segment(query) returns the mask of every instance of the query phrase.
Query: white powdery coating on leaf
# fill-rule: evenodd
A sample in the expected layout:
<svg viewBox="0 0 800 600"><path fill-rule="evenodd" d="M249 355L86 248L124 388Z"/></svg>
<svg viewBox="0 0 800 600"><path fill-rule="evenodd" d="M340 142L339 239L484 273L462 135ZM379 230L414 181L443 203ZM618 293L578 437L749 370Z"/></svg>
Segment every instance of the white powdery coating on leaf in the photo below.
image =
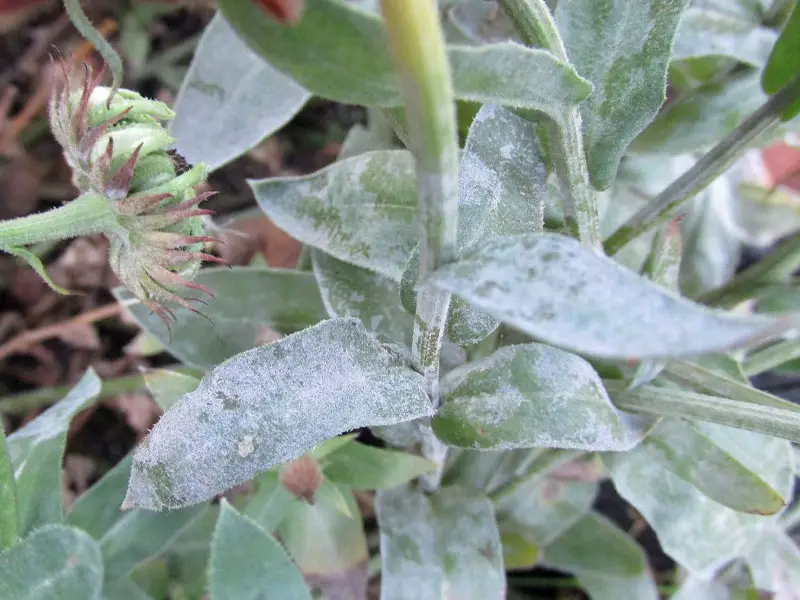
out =
<svg viewBox="0 0 800 600"><path fill-rule="evenodd" d="M274 343L237 355L207 374L196 391L186 394L157 424L136 452L125 505L153 509L183 506L206 500L273 466L297 458L321 442L340 433L367 425L389 425L433 414L422 376L399 364L355 319L330 320Z"/></svg>
<svg viewBox="0 0 800 600"><path fill-rule="evenodd" d="M599 357L627 359L648 359L692 356L729 349L772 336L791 326L790 319L780 320L764 317L735 317L671 295L658 286L570 238L554 234L530 234L507 239L490 240L479 248L433 274L429 283L455 294L536 338L563 348Z"/></svg>
<svg viewBox="0 0 800 600"><path fill-rule="evenodd" d="M413 160L409 152L397 150L368 152L337 162L325 169L303 177L265 179L249 183L261 208L278 226L300 241L328 253L341 260L382 274L398 282L417 239L416 217L417 203Z"/></svg>
<svg viewBox="0 0 800 600"><path fill-rule="evenodd" d="M689 0L563 0L558 3L555 19L569 57L579 73L594 84L594 92L581 107L589 168L593 182L605 189L610 186L625 148L652 120L664 100L668 65L674 36L681 14Z"/></svg>
<svg viewBox="0 0 800 600"><path fill-rule="evenodd" d="M497 450L534 447L547 448L571 448L601 451L619 451L629 449L639 441L640 433L610 401L599 377L589 363L579 357L543 344L526 344L502 348L483 360L458 368L446 376L442 383L442 392L445 402L434 420L434 427L438 435L450 444Z"/></svg>

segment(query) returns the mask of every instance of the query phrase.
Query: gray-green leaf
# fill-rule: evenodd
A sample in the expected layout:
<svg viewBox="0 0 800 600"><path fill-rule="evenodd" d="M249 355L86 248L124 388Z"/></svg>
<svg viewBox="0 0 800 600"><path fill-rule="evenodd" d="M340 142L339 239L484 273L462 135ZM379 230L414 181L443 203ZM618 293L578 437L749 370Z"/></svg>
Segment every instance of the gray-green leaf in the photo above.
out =
<svg viewBox="0 0 800 600"><path fill-rule="evenodd" d="M596 513L591 513L581 519L542 551L542 564L574 574L593 600L656 600L659 596L643 550L635 541L606 518Z"/></svg>
<svg viewBox="0 0 800 600"><path fill-rule="evenodd" d="M581 107L588 166L593 185L599 189L607 189L612 184L620 161L627 146L654 118L665 99L666 77L672 44L681 14L689 0L559 0L555 13L555 20L571 62L582 76L587 78L594 86L594 92Z"/></svg>
<svg viewBox="0 0 800 600"><path fill-rule="evenodd" d="M221 16L217 15L206 28L201 38L175 103L176 118L171 122L170 129L179 151L191 163L203 163L212 171L243 154L287 123L302 107L311 96L309 92L265 61L251 50Z"/></svg>
<svg viewBox="0 0 800 600"><path fill-rule="evenodd" d="M420 456L406 452L376 448L352 441L328 455L323 461L323 472L330 481L356 489L369 490L391 488L408 482L422 475L436 470L436 464Z"/></svg>
<svg viewBox="0 0 800 600"><path fill-rule="evenodd" d="M489 241L479 248L432 274L430 284L458 295L482 309L542 341L574 351L599 357L629 359L663 358L675 356L689 356L725 350L757 341L791 327L791 317L784 321L752 317L736 317L707 308L671 294L606 257L583 246L577 240L554 234L541 234Z"/></svg>
<svg viewBox="0 0 800 600"><path fill-rule="evenodd" d="M316 94L342 103L386 107L403 105L398 78L388 47L383 22L379 15L342 0L306 0L303 17L298 24L288 27L270 18L257 3L222 0L220 6L223 15L249 46L276 67ZM554 115L584 100L591 92L591 85L579 76L571 66L556 59L551 53L508 42L500 42L479 47L449 46L448 51L456 98L483 103L493 103L538 110Z"/></svg>
<svg viewBox="0 0 800 600"><path fill-rule="evenodd" d="M223 500L215 532L212 541L209 569L209 589L212 600L310 600L311 596L301 575L278 542L254 522L237 512L227 501Z"/></svg>
<svg viewBox="0 0 800 600"><path fill-rule="evenodd" d="M338 319L324 322L272 344L241 353L208 373L195 391L184 396L155 426L136 453L125 506L155 509L184 506L209 499L267 469L297 457L334 435L363 426L392 424L432 415L422 376L399 363L397 357L381 346L356 319Z"/></svg>
<svg viewBox="0 0 800 600"><path fill-rule="evenodd" d="M210 368L236 354L273 340L280 334L293 333L314 324L327 317L313 274L298 271L255 267L202 269L194 280L198 283L207 286L215 295L202 310L207 319L180 307L175 308L176 321L172 326L171 334L163 322L146 307L137 303L129 304L130 293L119 287L114 294L129 305L129 309L141 327L158 339L169 352L185 363L204 369Z"/></svg>
<svg viewBox="0 0 800 600"><path fill-rule="evenodd" d="M49 408L35 419L12 434L8 439L8 448L15 475L19 513L19 532L21 536L41 525L63 521L61 486L62 457L69 424L74 415L91 404L100 393L101 381L90 368L64 399Z"/></svg>
<svg viewBox="0 0 800 600"><path fill-rule="evenodd" d="M444 488L429 497L417 490L402 487L378 492L376 503L381 542L382 577L381 600L441 600L444 594L463 600L501 600L505 598L505 577L500 540L491 503L484 497L459 487Z"/></svg>
<svg viewBox="0 0 800 600"><path fill-rule="evenodd" d="M564 351L541 343L503 347L484 359L460 367L449 373L442 382L441 391L444 401L432 423L435 432L442 441L455 446L487 449L538 448L572 448L601 451L625 451L638 443L644 432L639 420L616 409L607 395L599 376L586 360Z"/></svg>
<svg viewBox="0 0 800 600"><path fill-rule="evenodd" d="M77 529L58 525L46 525L0 555L0 600L61 600L70 599L99 600L103 577L103 566L99 548L91 537Z"/></svg>
<svg viewBox="0 0 800 600"><path fill-rule="evenodd" d="M177 400L184 395L196 389L200 382L200 379L191 375L167 369L151 369L144 373L144 379L146 387L163 412L170 409Z"/></svg>

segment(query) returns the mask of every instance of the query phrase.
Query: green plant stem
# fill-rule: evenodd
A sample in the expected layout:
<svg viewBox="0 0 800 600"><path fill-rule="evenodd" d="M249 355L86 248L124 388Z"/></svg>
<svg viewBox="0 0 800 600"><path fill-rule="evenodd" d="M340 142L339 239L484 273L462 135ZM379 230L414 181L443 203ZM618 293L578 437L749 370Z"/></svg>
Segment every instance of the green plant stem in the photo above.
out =
<svg viewBox="0 0 800 600"><path fill-rule="evenodd" d="M112 88L107 101L109 106L116 92L120 88L123 78L123 64L119 55L114 49L103 37L92 24L81 7L80 0L64 0L64 6L70 20L82 36L93 45L109 67L113 78Z"/></svg>
<svg viewBox="0 0 800 600"><path fill-rule="evenodd" d="M643 386L626 392L624 383L617 381L606 381L606 386L615 405L622 410L651 415L696 419L766 434L800 443L800 410L791 410L736 401L718 397L680 390Z"/></svg>
<svg viewBox="0 0 800 600"><path fill-rule="evenodd" d="M742 368L746 376L752 377L775 368L789 361L800 358L800 340L791 339L779 342L757 351L752 354L743 361Z"/></svg>
<svg viewBox="0 0 800 600"><path fill-rule="evenodd" d="M419 281L422 285L432 272L455 259L457 238L459 146L455 104L444 40L435 3L428 0L382 0L381 5L391 49L399 73L408 123L410 149L415 156L420 234ZM418 294L412 346L412 362L425 378L427 391L435 409L439 404L439 359L450 302L450 294L421 285ZM428 422L421 425L423 454L441 466L435 475L420 480L426 489L435 489L440 483L446 448L434 435Z"/></svg>
<svg viewBox="0 0 800 600"><path fill-rule="evenodd" d="M768 100L726 137L700 158L698 162L622 225L604 242L604 250L609 255L613 255L628 243L650 229L664 222L678 213L687 200L692 198L728 169L734 162L748 150L752 142L778 124L780 113L800 95L800 75Z"/></svg>
<svg viewBox="0 0 800 600"><path fill-rule="evenodd" d="M113 229L116 222L116 217L110 202L101 196L92 194L85 194L63 206L44 212L0 222L0 249L19 247L31 244L89 235Z"/></svg>
<svg viewBox="0 0 800 600"><path fill-rule="evenodd" d="M588 246L599 249L603 246L600 232L597 193L591 185L584 148L580 110L576 107L564 112L558 120L549 123L548 132L551 156L564 193L564 211L567 225L572 234ZM528 46L543 46L560 60L569 63L565 48L556 27L549 9L543 0L501 0L502 6L513 22L517 31Z"/></svg>
<svg viewBox="0 0 800 600"><path fill-rule="evenodd" d="M525 469L521 474L490 493L490 498L495 502L512 495L522 487L531 481L543 476L558 467L579 458L587 452L581 450L559 449L549 449L542 451L536 451L532 453L532 460L526 465L520 467Z"/></svg>
<svg viewBox="0 0 800 600"><path fill-rule="evenodd" d="M0 553L15 543L19 533L18 510L16 488L13 469L2 423L0 423Z"/></svg>
<svg viewBox="0 0 800 600"><path fill-rule="evenodd" d="M30 410L50 405L60 400L70 392L72 386L66 385L39 389L6 396L0 399L0 414L9 415L21 415ZM110 379L103 381L99 399L109 398L120 394L138 391L146 388L144 376L139 374L133 374ZM197 370L181 365L174 365L164 367L180 373L195 375L200 375Z"/></svg>
<svg viewBox="0 0 800 600"><path fill-rule="evenodd" d="M800 268L800 232L796 232L781 242L775 249L762 259L739 273L725 284L700 296L697 300L706 304L728 308L734 306L742 301L754 296L760 286L766 284L784 282L790 278L796 269Z"/></svg>

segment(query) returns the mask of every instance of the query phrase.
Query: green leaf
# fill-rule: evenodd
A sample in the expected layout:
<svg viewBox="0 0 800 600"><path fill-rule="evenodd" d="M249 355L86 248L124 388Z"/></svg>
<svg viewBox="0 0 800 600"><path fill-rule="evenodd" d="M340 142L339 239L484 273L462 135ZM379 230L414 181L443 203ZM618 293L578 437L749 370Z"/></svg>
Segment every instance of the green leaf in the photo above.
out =
<svg viewBox="0 0 800 600"><path fill-rule="evenodd" d="M773 47L762 75L762 85L765 92L771 95L776 93L784 86L800 74L800 3L796 3L792 13L785 25L778 39ZM800 98L781 113L783 120L788 121L800 113Z"/></svg>
<svg viewBox="0 0 800 600"><path fill-rule="evenodd" d="M682 13L689 0L638 0L634 2L621 2L613 0L560 0L555 11L555 20L571 62L582 76L587 78L594 86L594 92L581 107L588 165L592 183L597 189L608 189L612 184L620 161L627 146L654 118L665 99L666 77L673 39Z"/></svg>
<svg viewBox="0 0 800 600"><path fill-rule="evenodd" d="M104 589L105 597L109 600L155 600L140 587L130 579L124 578L105 584Z"/></svg>
<svg viewBox="0 0 800 600"><path fill-rule="evenodd" d="M84 531L97 540L101 540L117 521L124 517L124 513L120 513L120 507L124 499L128 479L130 475L133 453L129 453L126 457L105 474L99 481L78 497L66 519L67 523Z"/></svg>
<svg viewBox="0 0 800 600"><path fill-rule="evenodd" d="M725 137L762 104L766 98L760 90L758 71L750 71L742 75L719 82L714 82L689 91L664 107L655 120L632 142L631 151L660 154L679 154L703 151L711 147Z"/></svg>
<svg viewBox="0 0 800 600"><path fill-rule="evenodd" d="M713 56L731 57L742 63L755 67L759 67L764 64L768 57L777 37L776 33L754 21L731 13L713 9L691 7L684 12L678 29L672 54L672 60Z"/></svg>
<svg viewBox="0 0 800 600"><path fill-rule="evenodd" d="M447 11L447 18L466 39L474 43L493 42L512 40L516 42L522 42L515 30L513 23L499 5L479 0L461 0Z"/></svg>
<svg viewBox="0 0 800 600"><path fill-rule="evenodd" d="M380 449L352 441L326 457L323 464L323 471L326 478L335 483L357 489L371 490L391 488L408 482L422 475L436 470L436 464L422 457L402 451Z"/></svg>
<svg viewBox="0 0 800 600"><path fill-rule="evenodd" d="M281 522L298 504L300 500L286 489L279 481L279 475L276 470L272 469L259 475L255 480L257 488L255 493L248 503L244 512L245 516L253 520L262 528L268 531L274 530Z"/></svg>
<svg viewBox="0 0 800 600"><path fill-rule="evenodd" d="M18 539L19 527L17 496L13 468L2 423L0 423L0 553L11 545Z"/></svg>
<svg viewBox="0 0 800 600"><path fill-rule="evenodd" d="M592 600L657 600L659 596L643 550L634 540L601 515L593 513L582 518L552 543L542 550L541 562L550 567L573 573Z"/></svg>
<svg viewBox="0 0 800 600"><path fill-rule="evenodd" d="M402 346L410 347L413 328L413 316L404 310L400 303L400 289L396 282L385 276L339 260L315 248L312 252L313 270L318 282L323 301L330 317L352 317L360 319L369 331L387 336Z"/></svg>
<svg viewBox="0 0 800 600"><path fill-rule="evenodd" d="M236 511L227 501L223 499L216 529L213 538L209 568L210 580L209 589L211 598L221 600L250 600L256 598L263 600L311 600L311 596L300 573L277 541L254 522Z"/></svg>
<svg viewBox="0 0 800 600"><path fill-rule="evenodd" d="M738 202L738 216L737 223L742 241L749 245L763 248L771 246L800 228L800 212L796 209L800 201L800 193L787 187L776 189L770 184L756 182L754 178L747 177L737 183L735 190Z"/></svg>
<svg viewBox="0 0 800 600"><path fill-rule="evenodd" d="M202 310L207 319L180 307L174 309L176 320L172 327L171 335L164 323L146 307L138 303L130 303L131 295L121 287L115 290L116 297L127 305L140 326L159 340L169 352L183 362L205 370L218 364L234 355L274 339L276 333L294 333L327 317L313 275L299 271L253 267L202 269L194 282L207 286L215 295Z"/></svg>
<svg viewBox="0 0 800 600"><path fill-rule="evenodd" d="M290 121L309 99L310 93L250 50L221 16L217 15L204 30L174 105L176 116L169 126L178 150L191 163L204 163L210 170L214 170L243 154Z"/></svg>
<svg viewBox="0 0 800 600"><path fill-rule="evenodd" d="M28 424L14 432L8 439L8 448L15 475L19 513L19 532L22 537L35 528L45 524L63 522L63 513L61 493L61 480L62 460L69 424L73 416L90 405L100 393L101 382L93 370L89 369L63 400L52 406Z"/></svg>
<svg viewBox="0 0 800 600"><path fill-rule="evenodd" d="M630 452L604 456L618 493L642 515L654 530L664 551L682 566L695 573L707 575L733 558L743 556L756 541L760 528L775 518L737 512L713 500L673 472L657 447L646 440ZM792 484L791 459L789 452L780 452L787 447L786 441L763 437L761 448L754 448L761 466L760 476L767 481L785 498L790 492ZM741 454L745 453L753 446L748 446Z"/></svg>
<svg viewBox="0 0 800 600"><path fill-rule="evenodd" d="M431 284L460 296L482 309L542 341L570 350L603 358L639 359L697 355L742 346L790 327L790 319L784 322L756 317L735 317L674 296L652 283L570 238L553 234L519 236L509 239L491 240L475 251L440 269L430 277Z"/></svg>
<svg viewBox="0 0 800 600"><path fill-rule="evenodd" d="M259 205L275 224L303 243L322 250L340 260L381 273L395 281L399 281L402 270L417 240L416 217L417 201L413 159L408 151L373 151L339 161L320 171L304 177L273 178L249 182Z"/></svg>
<svg viewBox="0 0 800 600"><path fill-rule="evenodd" d="M785 464L788 445L770 444L770 438L759 434L706 423L667 418L660 421L649 434L645 442L661 455L661 461L671 472L693 485L702 493L719 503L741 512L760 514L773 514L784 508L789 498L783 497L775 487L761 475L770 463ZM770 473L780 481L780 473ZM773 454L765 453L764 448L772 450Z"/></svg>
<svg viewBox="0 0 800 600"><path fill-rule="evenodd" d="M63 600L68 599L99 600L103 576L103 567L99 549L93 539L79 530L59 525L45 525L0 555L0 600Z"/></svg>
<svg viewBox="0 0 800 600"><path fill-rule="evenodd" d="M174 403L184 395L195 390L200 383L200 379L191 375L167 369L160 368L146 371L143 377L147 388L153 398L159 406L165 412L171 408Z"/></svg>
<svg viewBox="0 0 800 600"><path fill-rule="evenodd" d="M436 436L448 444L461 447L491 449L532 448L575 448L589 450L625 450L634 446L644 433L639 427L636 419L617 410L608 397L599 376L588 362L577 356L543 344L526 344L501 348L486 358L455 369L444 378L441 385L443 403L432 423Z"/></svg>
<svg viewBox="0 0 800 600"><path fill-rule="evenodd" d="M136 450L130 483L124 506L154 509L179 507L207 500L271 467L299 457L319 443L342 432L370 425L387 425L432 415L422 376L409 369L371 337L362 324L353 318L327 321L269 345L241 353L208 373L195 391L184 396L154 427L144 443Z"/></svg>
<svg viewBox="0 0 800 600"><path fill-rule="evenodd" d="M461 600L500 600L505 598L505 577L500 539L491 503L483 496L459 487L444 488L429 496L419 491L404 487L379 492L375 501L380 531L382 571L381 600L441 600L445 593Z"/></svg>
<svg viewBox="0 0 800 600"><path fill-rule="evenodd" d="M104 560L106 581L110 583L120 578L127 577L137 566L162 553L174 542L187 527L207 509L203 504L175 511L154 512L143 510L130 510L107 530L99 541Z"/></svg>
<svg viewBox="0 0 800 600"><path fill-rule="evenodd" d="M272 19L255 3L224 0L219 4L223 15L250 47L277 68L317 95L342 103L384 107L403 106L399 83L388 47L383 23L379 15L342 0L306 0L302 20L290 28ZM591 86L568 65L557 60L548 52L506 42L477 47L449 46L448 51L455 95L458 99L484 103L492 103L539 110L554 116L585 99L591 92Z"/></svg>
<svg viewBox="0 0 800 600"><path fill-rule="evenodd" d="M569 481L546 476L530 478L519 486L511 493L497 500L495 504L501 533L515 532L530 543L540 548L547 546L555 540L590 511L597 494L598 486L597 482Z"/></svg>
<svg viewBox="0 0 800 600"><path fill-rule="evenodd" d="M49 275L42 261L37 255L23 247L3 247L1 250L25 260L48 285L51 289L60 294L67 295L73 294L73 292L57 284Z"/></svg>
<svg viewBox="0 0 800 600"><path fill-rule="evenodd" d="M324 480L317 493L313 505L300 501L294 509L278 526L281 539L308 583L323 590L327 598L345 598L359 600L366 599L368 549L361 516L351 491ZM343 500L349 510L343 511L338 504Z"/></svg>
<svg viewBox="0 0 800 600"><path fill-rule="evenodd" d="M539 552L539 547L531 542L526 538L515 530L509 530L505 531L501 529L500 536L502 545L504 566L507 571L519 569L532 569L538 560Z"/></svg>

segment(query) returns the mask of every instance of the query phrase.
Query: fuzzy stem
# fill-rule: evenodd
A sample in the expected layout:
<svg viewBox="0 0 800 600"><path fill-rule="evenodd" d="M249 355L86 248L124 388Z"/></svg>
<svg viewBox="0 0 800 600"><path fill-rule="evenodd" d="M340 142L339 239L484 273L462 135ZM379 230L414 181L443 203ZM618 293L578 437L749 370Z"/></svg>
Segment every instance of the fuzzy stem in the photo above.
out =
<svg viewBox="0 0 800 600"><path fill-rule="evenodd" d="M589 247L598 249L602 247L596 190L591 186L584 147L581 116L578 107L566 110L556 121L549 123L548 132L551 143L551 153L564 194L564 211L567 225L572 234ZM530 46L541 45L560 60L569 63L568 56L549 9L543 0L501 0L501 4L525 43Z"/></svg>
<svg viewBox="0 0 800 600"><path fill-rule="evenodd" d="M685 202L699 193L724 172L741 156L750 149L751 143L774 127L780 120L779 116L800 94L800 75L768 100L725 138L705 154L685 173L666 188L650 203L643 207L613 233L604 243L604 249L608 255L613 255L628 243L652 228L675 216Z"/></svg>
<svg viewBox="0 0 800 600"><path fill-rule="evenodd" d="M0 553L16 542L19 531L16 486L14 479L13 469L2 424L0 424Z"/></svg>
<svg viewBox="0 0 800 600"><path fill-rule="evenodd" d="M423 284L432 272L455 259L457 238L458 200L458 167L459 151L455 104L444 40L435 3L430 0L380 0L391 50L399 73L408 123L410 149L415 157L416 165L420 243L419 283ZM427 390L435 409L439 404L439 359L450 302L450 294L421 286L418 294L412 348L413 365L425 376ZM432 490L439 486L446 448L434 435L428 423L421 423L423 453L441 466L435 476L422 479L423 486Z"/></svg>
<svg viewBox="0 0 800 600"><path fill-rule="evenodd" d="M108 96L107 102L109 106L116 92L120 88L123 77L123 64L119 55L97 30L92 24L81 7L80 0L63 0L65 9L70 20L82 36L94 46L108 66L112 74L113 79L112 88Z"/></svg>
<svg viewBox="0 0 800 600"><path fill-rule="evenodd" d="M44 212L0 222L0 249L19 247L41 242L60 240L99 233L113 229L116 224L116 217L111 203L103 197L95 194L85 194L60 207Z"/></svg>

